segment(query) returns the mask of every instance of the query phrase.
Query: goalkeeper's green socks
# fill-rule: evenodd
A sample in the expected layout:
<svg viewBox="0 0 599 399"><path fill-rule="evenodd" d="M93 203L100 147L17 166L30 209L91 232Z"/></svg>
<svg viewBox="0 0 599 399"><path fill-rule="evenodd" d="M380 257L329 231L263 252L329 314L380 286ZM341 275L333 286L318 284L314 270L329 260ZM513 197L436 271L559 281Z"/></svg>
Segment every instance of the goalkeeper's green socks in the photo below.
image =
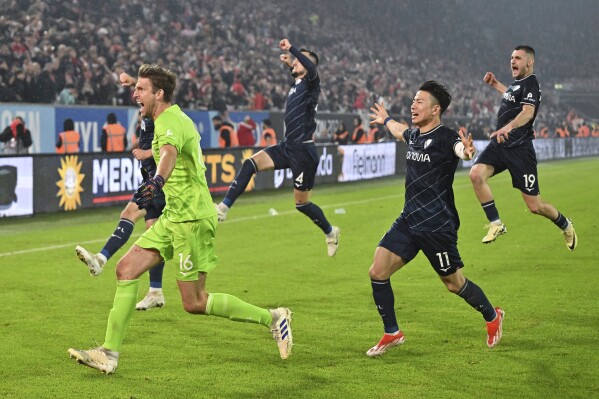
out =
<svg viewBox="0 0 599 399"><path fill-rule="evenodd" d="M217 293L209 294L206 309L206 314L226 318L235 321L255 323L270 327L272 320L272 316L268 309L264 309L245 302L238 298L229 294Z"/></svg>
<svg viewBox="0 0 599 399"><path fill-rule="evenodd" d="M139 283L139 279L133 280L121 280L117 281L117 287L112 308L109 315L108 320L105 341L102 347L111 351L119 352L122 344L126 329L135 310L135 306L137 299Z"/></svg>

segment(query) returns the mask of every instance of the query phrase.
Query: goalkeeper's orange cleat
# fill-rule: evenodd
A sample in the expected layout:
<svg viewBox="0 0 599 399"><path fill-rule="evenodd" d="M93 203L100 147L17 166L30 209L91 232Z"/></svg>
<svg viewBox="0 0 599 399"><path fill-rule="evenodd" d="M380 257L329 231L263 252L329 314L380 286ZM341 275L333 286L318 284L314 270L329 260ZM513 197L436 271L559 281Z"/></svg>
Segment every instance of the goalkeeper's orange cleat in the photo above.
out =
<svg viewBox="0 0 599 399"><path fill-rule="evenodd" d="M375 346L371 348L366 352L367 356L372 357L379 356L383 354L389 349L393 347L404 343L405 337L402 331L395 332L397 333L391 334L385 333L379 342Z"/></svg>

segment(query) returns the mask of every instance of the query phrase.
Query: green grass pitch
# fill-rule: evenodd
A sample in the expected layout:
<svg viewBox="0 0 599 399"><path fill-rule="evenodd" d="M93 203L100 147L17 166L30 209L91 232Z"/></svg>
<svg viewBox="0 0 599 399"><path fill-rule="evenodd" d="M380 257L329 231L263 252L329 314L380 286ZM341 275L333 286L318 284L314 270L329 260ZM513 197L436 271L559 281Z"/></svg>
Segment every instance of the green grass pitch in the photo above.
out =
<svg viewBox="0 0 599 399"><path fill-rule="evenodd" d="M115 207L0 221L0 398L519 398L599 398L599 245L597 208L599 193L599 158L543 163L539 168L542 197L574 220L580 243L575 252L568 252L559 230L549 220L530 214L506 173L491 179L497 205L509 233L490 245L481 244L486 219L473 193L466 170L456 174L454 189L462 224L459 234L459 248L465 264L464 274L482 287L493 304L505 308L504 338L493 350L485 346L486 331L482 317L459 298L446 290L422 254L392 277L399 323L406 335L406 343L375 360L365 356L365 351L379 340L383 327L372 301L368 272L374 248L403 207L404 181L398 178L351 184L316 187L312 199L342 231L340 250L335 258L327 258L324 236L305 216L295 211L291 190L268 193L247 193L240 199L218 231L219 267L208 277L208 291L230 293L261 307L287 306L293 310L294 349L291 358L282 362L268 330L261 326L184 313L175 283L174 262L168 262L164 277L166 307L135 314L128 329L117 373L107 376L69 360L67 347L88 348L102 343L115 288L114 266L127 247L112 259L100 277L91 278L74 253L77 243L97 252L114 229L121 207ZM140 299L148 289L147 276L142 276ZM135 238L143 231L142 223L137 223ZM279 211L277 216L268 215L270 207Z"/></svg>

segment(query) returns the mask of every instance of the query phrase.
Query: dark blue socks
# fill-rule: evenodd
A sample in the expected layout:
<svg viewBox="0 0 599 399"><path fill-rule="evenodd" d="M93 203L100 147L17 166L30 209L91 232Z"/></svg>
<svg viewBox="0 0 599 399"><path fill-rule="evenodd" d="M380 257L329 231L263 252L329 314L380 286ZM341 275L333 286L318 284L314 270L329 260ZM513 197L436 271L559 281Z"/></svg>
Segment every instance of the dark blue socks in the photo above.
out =
<svg viewBox="0 0 599 399"><path fill-rule="evenodd" d="M104 255L106 259L110 259L129 239L133 231L134 223L130 220L121 218L118 225L100 253Z"/></svg>
<svg viewBox="0 0 599 399"><path fill-rule="evenodd" d="M459 296L465 300L468 304L481 313L487 322L493 321L496 315L495 310L480 287L466 278L465 284L457 294Z"/></svg>
<svg viewBox="0 0 599 399"><path fill-rule="evenodd" d="M561 229L564 230L568 225L568 221L559 211L558 214L558 218L552 222Z"/></svg>
<svg viewBox="0 0 599 399"><path fill-rule="evenodd" d="M311 202L303 204L296 204L296 209L310 218L325 234L329 234L332 230L332 227L322 212L321 208Z"/></svg>
<svg viewBox="0 0 599 399"><path fill-rule="evenodd" d="M371 279L371 283L374 301L378 311L383 321L385 332L391 334L399 331L398 323L397 322L394 307L394 294L390 283L390 279L384 280L375 280Z"/></svg>
<svg viewBox="0 0 599 399"><path fill-rule="evenodd" d="M161 262L161 263L157 265L149 270L150 286L152 288L162 288L162 281L164 266L164 262Z"/></svg>
<svg viewBox="0 0 599 399"><path fill-rule="evenodd" d="M485 203L481 203L481 205L484 211L489 222L491 222L495 221L499 219L499 214L497 208L496 208L494 200Z"/></svg>
<svg viewBox="0 0 599 399"><path fill-rule="evenodd" d="M229 188L225 197L222 202L230 208L231 208L234 203L239 196L244 192L251 179L254 174L258 172L255 162L251 158L245 160L240 171L231 184Z"/></svg>

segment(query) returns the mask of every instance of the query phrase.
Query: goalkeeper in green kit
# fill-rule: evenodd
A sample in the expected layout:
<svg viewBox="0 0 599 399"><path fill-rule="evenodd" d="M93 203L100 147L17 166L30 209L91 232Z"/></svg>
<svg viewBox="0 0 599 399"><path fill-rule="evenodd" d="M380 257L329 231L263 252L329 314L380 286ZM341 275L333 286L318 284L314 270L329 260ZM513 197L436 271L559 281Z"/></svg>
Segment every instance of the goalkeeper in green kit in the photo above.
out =
<svg viewBox="0 0 599 399"><path fill-rule="evenodd" d="M174 258L177 263L177 281L184 309L189 313L218 316L236 321L256 323L270 328L278 347L281 358L285 359L290 355L292 346L291 313L288 308L264 309L247 303L231 295L219 293L207 293L205 286L208 273L216 266L217 258L214 248L217 216L207 184L198 135L192 120L171 102L176 83L175 73L160 66L144 64L139 69L134 94L135 101L140 105L142 118L153 118L155 126L155 135L152 144L152 153L157 165L156 175L143 184L135 195L136 202L140 208L145 207L161 187L167 201L163 213L152 227L143 234L119 261L116 267L117 285L113 306L109 314L105 339L101 347L88 350L68 349L70 356L85 365L109 374L116 370L125 332L135 308L140 276L145 272L161 262Z"/></svg>

